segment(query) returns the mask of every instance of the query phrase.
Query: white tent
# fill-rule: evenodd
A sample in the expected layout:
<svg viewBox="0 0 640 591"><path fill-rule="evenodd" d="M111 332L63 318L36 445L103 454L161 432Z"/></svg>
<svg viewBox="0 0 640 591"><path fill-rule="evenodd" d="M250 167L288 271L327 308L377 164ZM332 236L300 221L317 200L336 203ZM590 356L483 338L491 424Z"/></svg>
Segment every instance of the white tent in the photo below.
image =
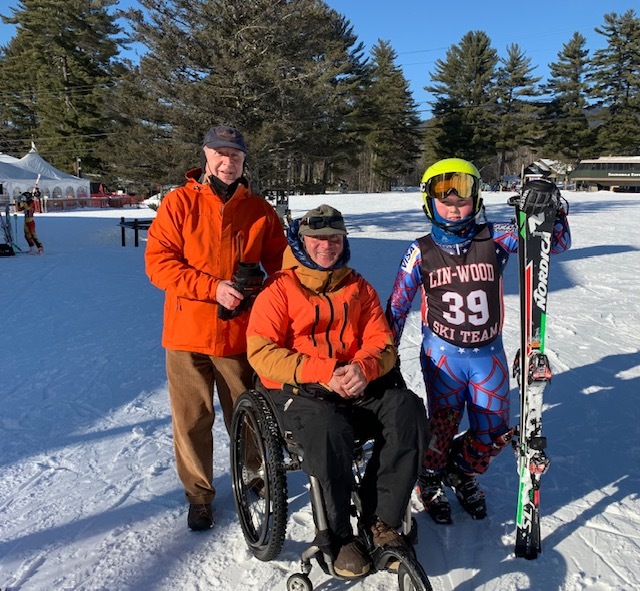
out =
<svg viewBox="0 0 640 591"><path fill-rule="evenodd" d="M37 182L43 197L50 198L86 199L90 197L90 181L69 174L59 170L44 160L39 154L36 148L32 143L32 148L24 157L17 159L0 153L0 194L11 199L18 198L24 191L31 192Z"/></svg>

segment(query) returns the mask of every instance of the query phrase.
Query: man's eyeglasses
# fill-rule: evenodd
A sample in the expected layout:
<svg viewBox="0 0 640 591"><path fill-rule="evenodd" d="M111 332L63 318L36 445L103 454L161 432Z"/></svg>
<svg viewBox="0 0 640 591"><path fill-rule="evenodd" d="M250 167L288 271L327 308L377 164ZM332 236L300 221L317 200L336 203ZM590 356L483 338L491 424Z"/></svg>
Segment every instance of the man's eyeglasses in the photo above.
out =
<svg viewBox="0 0 640 591"><path fill-rule="evenodd" d="M462 199L469 199L478 195L479 185L479 180L471 174L454 172L455 173L445 173L434 176L427 181L421 184L421 190L429 196L439 199L444 199L452 192Z"/></svg>
<svg viewBox="0 0 640 591"><path fill-rule="evenodd" d="M335 229L345 229L343 217L337 216L313 216L301 221L301 225L307 225L310 229L316 230L328 227Z"/></svg>

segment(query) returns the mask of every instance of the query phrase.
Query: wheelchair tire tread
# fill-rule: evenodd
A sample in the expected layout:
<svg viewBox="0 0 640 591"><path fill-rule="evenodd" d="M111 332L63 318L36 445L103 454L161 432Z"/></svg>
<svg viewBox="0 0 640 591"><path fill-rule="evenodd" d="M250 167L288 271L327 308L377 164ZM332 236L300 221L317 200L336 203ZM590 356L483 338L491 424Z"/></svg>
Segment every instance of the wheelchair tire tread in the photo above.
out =
<svg viewBox="0 0 640 591"><path fill-rule="evenodd" d="M286 533L288 498L282 439L271 407L260 392L251 390L242 394L236 402L232 423L231 465L233 484L234 499L243 534L252 554L261 561L270 561L278 556L282 548ZM264 486L264 517L256 528L247 497L247 492L242 482L241 471L242 446L244 439L241 430L247 422L252 424L259 436L259 446L266 475Z"/></svg>

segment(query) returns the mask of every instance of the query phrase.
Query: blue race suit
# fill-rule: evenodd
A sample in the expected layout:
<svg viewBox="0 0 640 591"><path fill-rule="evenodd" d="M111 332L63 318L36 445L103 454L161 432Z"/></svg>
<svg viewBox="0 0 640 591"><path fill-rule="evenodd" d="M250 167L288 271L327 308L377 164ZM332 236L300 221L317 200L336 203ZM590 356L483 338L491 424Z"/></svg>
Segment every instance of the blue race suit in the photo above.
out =
<svg viewBox="0 0 640 591"><path fill-rule="evenodd" d="M431 440L424 461L424 469L442 473L450 461L467 474L481 474L508 441L510 401L509 369L502 341L503 311L503 273L510 254L516 252L518 246L517 229L514 223L490 223L478 225L473 237L461 244L437 244L430 235L415 240L404 253L388 304L387 313L397 347L414 298L420 287L422 297L422 341L420 359L427 395L430 420ZM559 210L554 229L551 252L559 253L569 249L571 239L569 226L564 212ZM462 436L455 439L466 405L470 429Z"/></svg>

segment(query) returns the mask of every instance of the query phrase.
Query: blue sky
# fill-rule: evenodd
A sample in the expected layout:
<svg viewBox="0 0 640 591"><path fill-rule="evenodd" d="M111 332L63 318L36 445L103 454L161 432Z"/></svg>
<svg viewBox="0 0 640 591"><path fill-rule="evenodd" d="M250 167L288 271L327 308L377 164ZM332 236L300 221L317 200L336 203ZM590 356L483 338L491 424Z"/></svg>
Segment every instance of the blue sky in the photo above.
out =
<svg viewBox="0 0 640 591"><path fill-rule="evenodd" d="M397 65L401 66L423 116L427 116L430 109L428 103L429 97L422 87L429 83L436 59L444 59L448 48L458 43L467 32L480 30L487 34L500 57L505 57L507 45L518 43L537 68L533 73L544 78L548 75L548 64L557 60L558 54L577 30L587 39L587 48L592 51L606 46L605 38L593 29L604 25L604 14L612 12L622 14L632 8L639 12L637 0L607 0L607 2L578 0L538 0L534 3L503 0L480 2L476 0L459 0L452 4L421 0L327 0L327 4L345 16L351 23L357 36L365 45L367 53L379 39L389 41L398 54ZM0 23L0 43L5 44L13 34L13 28ZM0 10L0 14L9 14L9 8L17 6L17 1L9 0ZM123 8L135 4L135 0L123 0L119 5Z"/></svg>
<svg viewBox="0 0 640 591"><path fill-rule="evenodd" d="M587 48L593 51L606 45L605 37L593 31L604 24L604 14L614 12L622 14L633 7L639 13L637 0L610 0L606 2L578 0L538 0L534 3L509 0L492 0L481 2L470 0L457 0L451 4L426 0L365 0L326 0L328 4L349 19L358 37L369 49L380 39L390 42L398 55L397 64L402 67L415 99L424 115L429 112L428 95L422 88L429 83L437 59L444 59L448 48L459 43L463 36L470 31L485 31L500 57L506 57L506 47L516 42L536 68L533 73L546 79L548 73L548 64L557 61L558 54L577 30L587 39Z"/></svg>

